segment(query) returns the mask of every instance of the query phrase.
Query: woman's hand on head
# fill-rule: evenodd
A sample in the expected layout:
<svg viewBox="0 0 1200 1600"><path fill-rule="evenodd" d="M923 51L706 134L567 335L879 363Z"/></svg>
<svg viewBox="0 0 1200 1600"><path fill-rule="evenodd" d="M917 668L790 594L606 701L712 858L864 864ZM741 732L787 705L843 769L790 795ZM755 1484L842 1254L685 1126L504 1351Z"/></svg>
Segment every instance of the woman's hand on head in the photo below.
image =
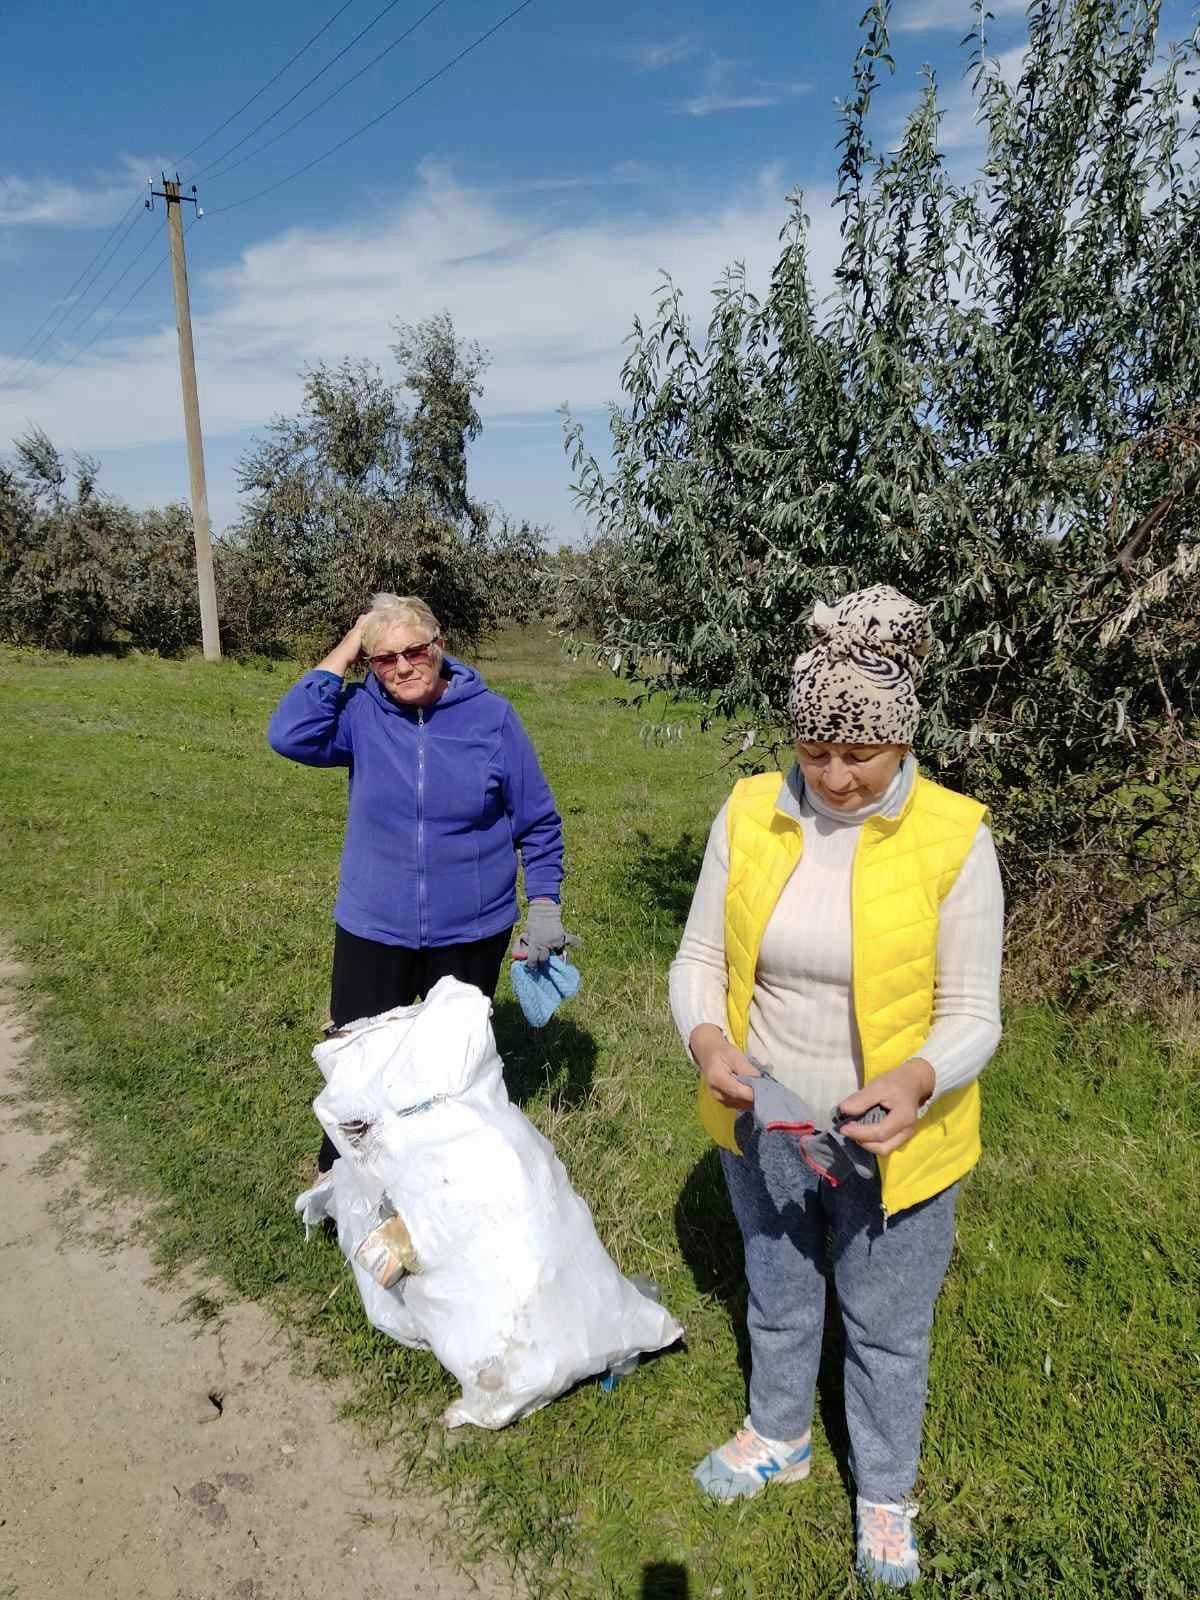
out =
<svg viewBox="0 0 1200 1600"><path fill-rule="evenodd" d="M363 653L363 629L371 613L368 611L361 614L353 625L338 643L318 665L318 670L326 670L342 676L358 661Z"/></svg>
<svg viewBox="0 0 1200 1600"><path fill-rule="evenodd" d="M352 660L357 660L364 652L363 635L365 626L371 615L370 610L359 615L354 623L343 639L342 644L348 651L353 650Z"/></svg>
<svg viewBox="0 0 1200 1600"><path fill-rule="evenodd" d="M888 1114L882 1122L866 1125L848 1121L838 1131L875 1156L890 1154L905 1144L916 1128L921 1105L932 1095L936 1080L932 1065L921 1058L914 1058L889 1072L880 1075L841 1101L838 1110L849 1119L862 1115L874 1106L882 1106Z"/></svg>
<svg viewBox="0 0 1200 1600"><path fill-rule="evenodd" d="M721 1105L734 1110L745 1110L753 1105L753 1091L746 1085L738 1081L739 1076L759 1076L758 1072L743 1053L734 1046L719 1028L712 1024L702 1024L693 1030L689 1040L689 1049L713 1098Z"/></svg>

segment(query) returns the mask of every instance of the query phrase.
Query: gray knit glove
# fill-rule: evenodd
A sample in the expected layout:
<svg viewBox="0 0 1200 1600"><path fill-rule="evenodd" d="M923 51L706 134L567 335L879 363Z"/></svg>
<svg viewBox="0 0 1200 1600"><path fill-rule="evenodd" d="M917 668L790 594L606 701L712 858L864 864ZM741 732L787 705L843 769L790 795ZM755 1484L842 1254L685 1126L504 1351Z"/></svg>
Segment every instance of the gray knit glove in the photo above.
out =
<svg viewBox="0 0 1200 1600"><path fill-rule="evenodd" d="M563 928L560 905L552 901L537 899L529 903L524 927L513 948L514 957L536 965L545 962L551 954L561 954L567 949L580 945L581 940Z"/></svg>

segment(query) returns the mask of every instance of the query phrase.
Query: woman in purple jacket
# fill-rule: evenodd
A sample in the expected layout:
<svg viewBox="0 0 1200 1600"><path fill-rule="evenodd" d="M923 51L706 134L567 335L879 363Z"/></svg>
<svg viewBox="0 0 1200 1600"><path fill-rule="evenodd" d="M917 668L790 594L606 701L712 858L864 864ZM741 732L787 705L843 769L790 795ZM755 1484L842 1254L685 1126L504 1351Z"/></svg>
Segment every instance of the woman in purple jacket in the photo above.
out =
<svg viewBox="0 0 1200 1600"><path fill-rule="evenodd" d="M493 996L517 913L516 887L518 850L529 904L525 926L513 953L537 962L577 941L563 929L559 906L564 854L560 816L529 739L512 707L468 665L444 653L441 626L423 600L381 594L334 649L288 691L272 716L267 737L275 752L306 765L349 768L349 808L337 899L330 1010L334 1027L414 1001L449 974ZM364 684L344 685L343 677L363 655L369 668ZM327 1139L318 1165L326 1171L337 1153Z"/></svg>

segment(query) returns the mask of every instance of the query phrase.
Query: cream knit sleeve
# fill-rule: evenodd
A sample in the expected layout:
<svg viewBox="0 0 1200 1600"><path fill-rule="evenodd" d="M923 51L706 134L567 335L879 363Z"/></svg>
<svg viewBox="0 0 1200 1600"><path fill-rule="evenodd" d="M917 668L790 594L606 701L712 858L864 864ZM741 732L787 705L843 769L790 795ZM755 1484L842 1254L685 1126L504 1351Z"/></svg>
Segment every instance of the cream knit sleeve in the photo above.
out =
<svg viewBox="0 0 1200 1600"><path fill-rule="evenodd" d="M692 1031L702 1023L711 1023L726 1032L726 968L724 948L724 906L728 873L727 802L712 824L697 885L678 952L669 972L669 995L672 1014L686 1051Z"/></svg>
<svg viewBox="0 0 1200 1600"><path fill-rule="evenodd" d="M991 830L981 824L957 880L942 903L939 922L935 1000L932 1028L919 1054L934 1067L936 1082L931 1100L976 1078L993 1054L1001 1036L999 989L1003 938L1004 894Z"/></svg>

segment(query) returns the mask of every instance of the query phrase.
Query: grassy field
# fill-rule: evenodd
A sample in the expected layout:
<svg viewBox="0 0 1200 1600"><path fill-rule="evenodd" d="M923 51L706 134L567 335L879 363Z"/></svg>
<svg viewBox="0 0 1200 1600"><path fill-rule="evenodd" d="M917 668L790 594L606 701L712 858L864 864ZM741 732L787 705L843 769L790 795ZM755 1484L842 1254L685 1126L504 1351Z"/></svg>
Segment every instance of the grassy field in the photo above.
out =
<svg viewBox="0 0 1200 1600"><path fill-rule="evenodd" d="M553 643L530 633L505 640L479 657L483 673L517 704L559 797L568 835L567 923L586 937L584 993L540 1035L527 1031L505 987L495 1017L512 1093L554 1141L623 1269L650 1272L687 1328L687 1347L654 1361L610 1395L590 1384L505 1433L443 1436L434 1424L453 1388L432 1357L405 1352L368 1329L337 1250L318 1238L305 1245L291 1202L309 1180L318 1132L308 1103L319 1081L308 1054L324 1015L332 899L344 806L343 775L302 770L270 754L262 730L291 670L10 653L0 655L0 929L31 975L48 1076L77 1106L108 1172L153 1197L164 1260L206 1259L233 1291L266 1299L314 1335L326 1370L353 1374L356 1413L389 1435L380 1470L451 1491L464 1552L497 1551L522 1570L535 1596L816 1600L849 1594L850 1511L840 1472L836 1347L831 1333L813 1480L736 1509L703 1505L688 1479L694 1462L739 1423L745 1407L739 1250L713 1156L690 1115L693 1081L666 1016L666 976L710 819L727 786L719 742L686 716L684 740L656 748L604 674L563 661ZM1197 1061L1133 1025L1074 1023L1050 1009L1010 1009L1003 1047L986 1075L985 1158L963 1194L958 1245L935 1328L920 1524L930 1592L952 1596L1193 1597L1200 1594L1196 1205L1200 1187Z"/></svg>

